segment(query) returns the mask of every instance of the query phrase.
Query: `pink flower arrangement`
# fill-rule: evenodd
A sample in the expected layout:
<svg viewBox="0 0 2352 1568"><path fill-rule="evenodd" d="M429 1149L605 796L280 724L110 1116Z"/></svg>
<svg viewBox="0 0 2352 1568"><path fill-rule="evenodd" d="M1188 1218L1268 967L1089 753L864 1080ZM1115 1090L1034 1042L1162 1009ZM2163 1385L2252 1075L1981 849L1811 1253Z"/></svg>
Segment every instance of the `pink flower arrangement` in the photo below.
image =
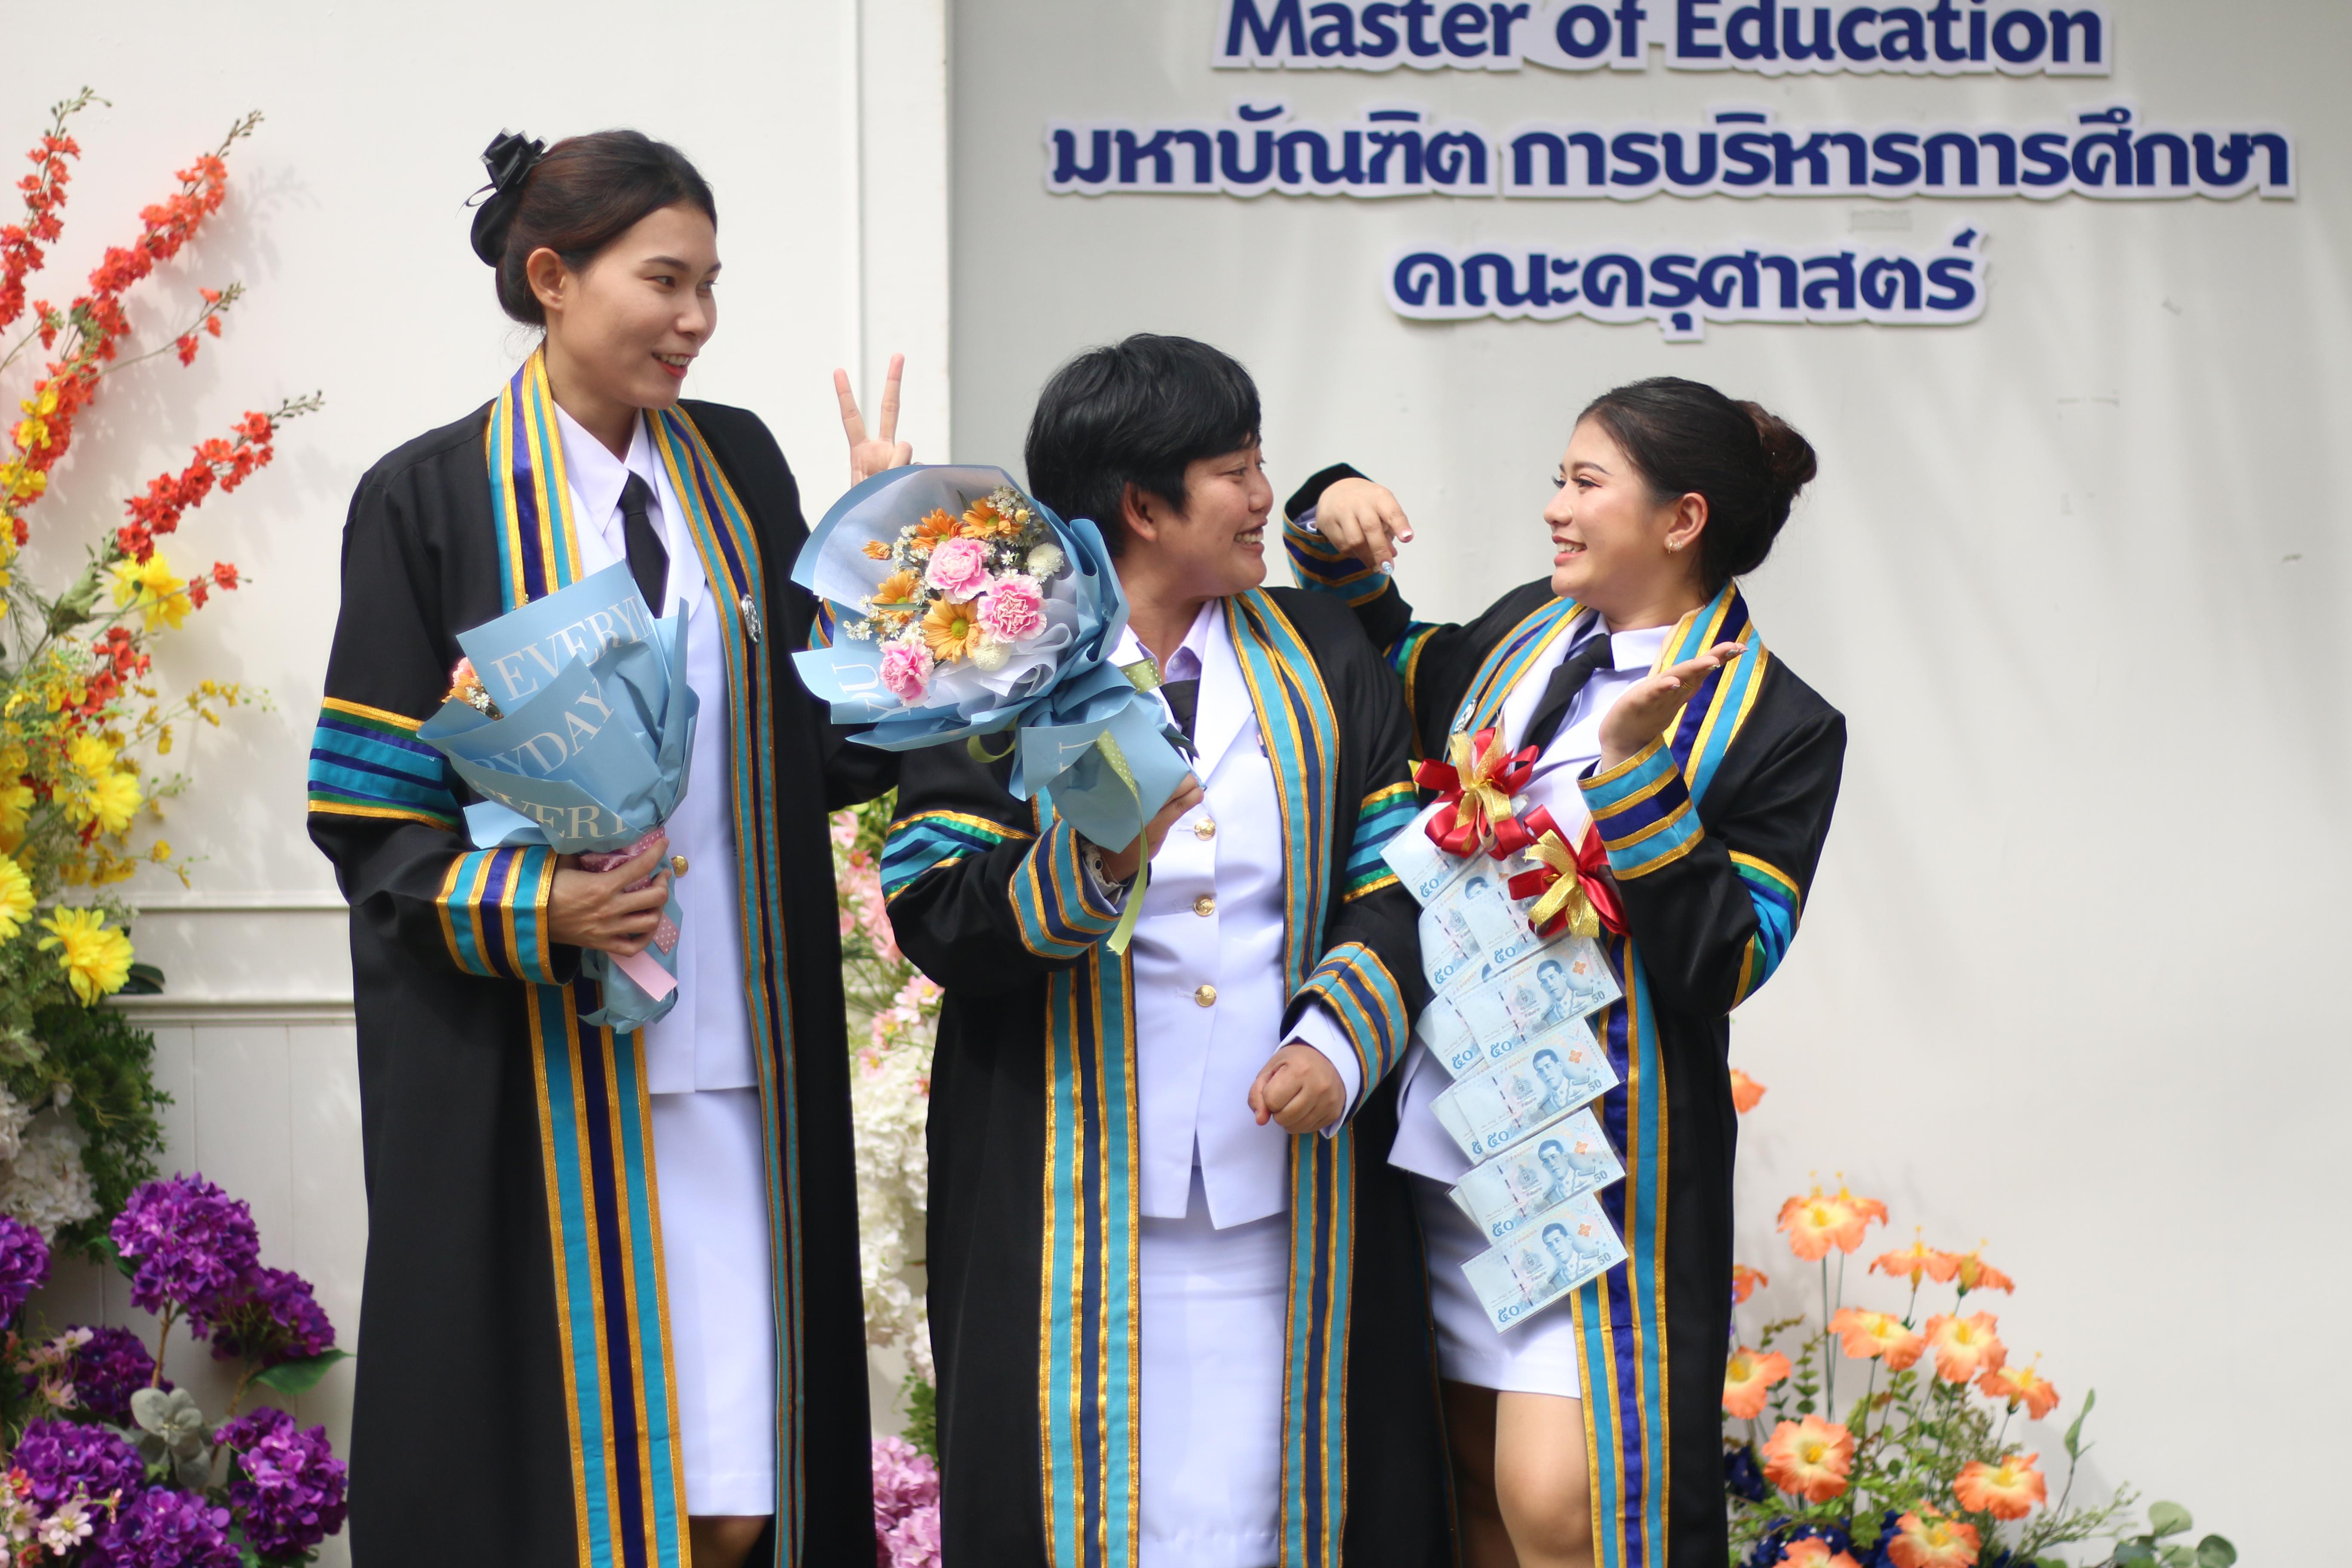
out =
<svg viewBox="0 0 2352 1568"><path fill-rule="evenodd" d="M999 578L984 602L982 612L982 623L992 635L1013 644L1035 637L1044 626L1042 588L1034 578L1022 573Z"/></svg>
<svg viewBox="0 0 2352 1568"><path fill-rule="evenodd" d="M940 1568L939 1473L931 1459L903 1439L893 1436L872 1440L872 1468L877 1568Z"/></svg>
<svg viewBox="0 0 2352 1568"><path fill-rule="evenodd" d="M922 643L893 642L884 647L880 677L886 688L903 701L913 702L920 700L928 689L934 664L933 656Z"/></svg>
<svg viewBox="0 0 2352 1568"><path fill-rule="evenodd" d="M925 583L950 602L962 603L975 596L989 585L989 547L978 539L960 537L940 542L932 551L925 574Z"/></svg>

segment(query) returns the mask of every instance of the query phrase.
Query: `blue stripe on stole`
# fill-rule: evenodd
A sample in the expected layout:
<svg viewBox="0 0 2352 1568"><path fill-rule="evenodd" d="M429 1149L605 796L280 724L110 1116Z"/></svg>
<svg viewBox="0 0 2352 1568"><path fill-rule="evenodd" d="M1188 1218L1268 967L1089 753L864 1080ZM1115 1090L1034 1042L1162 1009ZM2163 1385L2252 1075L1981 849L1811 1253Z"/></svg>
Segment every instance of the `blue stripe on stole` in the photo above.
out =
<svg viewBox="0 0 2352 1568"><path fill-rule="evenodd" d="M681 1458L673 1416L667 1336L667 1322L654 1180L631 1181L621 1194L626 1205L622 1220L634 1243L628 1252L631 1271L628 1287L637 1319L635 1356L643 1373L635 1385L636 1423L643 1438L646 1470L642 1488L651 1505L659 1557L652 1568L676 1568L679 1556L675 1543L684 1532L679 1497L663 1482ZM640 1043L630 1036L604 1031L610 1047L620 1158L631 1171L651 1173L655 1168L649 1119L626 1113L626 1108L644 1105Z"/></svg>
<svg viewBox="0 0 2352 1568"><path fill-rule="evenodd" d="M622 1173L613 1122L620 1112L612 1079L609 1031L583 1028L576 1031L581 1137L593 1204L595 1267L602 1304L602 1348L610 1426L606 1459L614 1476L614 1528L627 1568L644 1568L644 1475L639 1449L640 1433L633 1393L638 1375L634 1338L611 1310L629 1300L630 1248L614 1197L621 1191ZM593 983L575 982L571 994L575 1012L592 1011L597 1005Z"/></svg>
<svg viewBox="0 0 2352 1568"><path fill-rule="evenodd" d="M551 1206L560 1223L557 1260L563 1310L560 1324L571 1366L567 1395L576 1444L573 1458L575 1486L584 1505L583 1560L598 1566L612 1561L613 1525L609 1507L607 1442L610 1423L600 1376L603 1323L596 1299L600 1269L587 1205L586 1174L591 1161L583 1144L582 1090L572 1043L578 1028L562 987L534 986L527 991L541 1080L546 1155L551 1177Z"/></svg>
<svg viewBox="0 0 2352 1568"><path fill-rule="evenodd" d="M1493 723L1505 697L1527 668L1564 628L1571 624L1580 607L1573 601L1556 598L1536 608L1486 658L1458 707L1451 729L1474 731Z"/></svg>

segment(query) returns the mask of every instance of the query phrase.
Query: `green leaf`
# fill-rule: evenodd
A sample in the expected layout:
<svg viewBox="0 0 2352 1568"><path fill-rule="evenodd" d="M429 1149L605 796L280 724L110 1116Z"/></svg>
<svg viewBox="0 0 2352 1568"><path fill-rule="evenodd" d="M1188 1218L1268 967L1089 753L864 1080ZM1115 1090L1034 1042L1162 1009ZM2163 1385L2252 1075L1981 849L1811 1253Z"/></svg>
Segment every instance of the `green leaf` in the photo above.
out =
<svg viewBox="0 0 2352 1568"><path fill-rule="evenodd" d="M2192 1528L2193 1521L2189 1511L2183 1506L2169 1501L2158 1501L2149 1506L2147 1515L2151 1533L2158 1539L2186 1532Z"/></svg>
<svg viewBox="0 0 2352 1568"><path fill-rule="evenodd" d="M2237 1560L2237 1552L2232 1543L2217 1534L2208 1534L2198 1543L2195 1555L2196 1568L2231 1568Z"/></svg>
<svg viewBox="0 0 2352 1568"><path fill-rule="evenodd" d="M2196 1568L2194 1550L2184 1543L2177 1543L2163 1549L2160 1559L2165 1568Z"/></svg>
<svg viewBox="0 0 2352 1568"><path fill-rule="evenodd" d="M2156 1550L2143 1539L2120 1542L2110 1561L2117 1565L2152 1562L2156 1560Z"/></svg>
<svg viewBox="0 0 2352 1568"><path fill-rule="evenodd" d="M2095 1389L2087 1390L2081 1409L2064 1435L2063 1443L2065 1450L2071 1458L2079 1458L2081 1453L2080 1436L2084 1424L2095 1404Z"/></svg>
<svg viewBox="0 0 2352 1568"><path fill-rule="evenodd" d="M160 994L163 991L165 980L163 972L155 965L143 963L134 963L130 965L128 978L118 994L125 995L144 995Z"/></svg>
<svg viewBox="0 0 2352 1568"><path fill-rule="evenodd" d="M257 1373L254 1381L288 1395L299 1395L315 1386L333 1364L350 1358L351 1352L335 1348L316 1356L286 1362Z"/></svg>

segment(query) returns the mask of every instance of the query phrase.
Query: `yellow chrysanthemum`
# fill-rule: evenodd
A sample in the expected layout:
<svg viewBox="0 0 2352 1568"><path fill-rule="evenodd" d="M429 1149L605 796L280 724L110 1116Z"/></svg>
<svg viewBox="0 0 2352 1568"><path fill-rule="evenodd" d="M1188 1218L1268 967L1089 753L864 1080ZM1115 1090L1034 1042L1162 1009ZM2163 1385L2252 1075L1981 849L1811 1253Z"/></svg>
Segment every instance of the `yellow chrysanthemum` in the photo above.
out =
<svg viewBox="0 0 2352 1568"><path fill-rule="evenodd" d="M58 949L58 963L78 997L86 1006L121 989L127 980L133 950L126 933L104 924L104 915L99 910L59 908L39 925L53 933L36 944L41 951Z"/></svg>
<svg viewBox="0 0 2352 1568"><path fill-rule="evenodd" d="M12 940L30 920L35 902L31 882L26 872L13 858L0 855L0 942Z"/></svg>
<svg viewBox="0 0 2352 1568"><path fill-rule="evenodd" d="M139 777L131 772L112 772L90 782L86 789L74 793L68 812L78 826L95 820L103 832L116 835L126 831L143 798Z"/></svg>
<svg viewBox="0 0 2352 1568"><path fill-rule="evenodd" d="M177 629L191 608L184 581L175 577L160 552L142 563L130 561L120 562L111 568L113 602L120 606L136 606L146 630L152 631L159 626Z"/></svg>
<svg viewBox="0 0 2352 1568"><path fill-rule="evenodd" d="M99 734L83 733L74 736L68 752L71 765L88 779L95 781L113 772L117 755L117 749Z"/></svg>
<svg viewBox="0 0 2352 1568"><path fill-rule="evenodd" d="M21 839L36 798L32 790L19 782L0 787L0 848L12 850Z"/></svg>

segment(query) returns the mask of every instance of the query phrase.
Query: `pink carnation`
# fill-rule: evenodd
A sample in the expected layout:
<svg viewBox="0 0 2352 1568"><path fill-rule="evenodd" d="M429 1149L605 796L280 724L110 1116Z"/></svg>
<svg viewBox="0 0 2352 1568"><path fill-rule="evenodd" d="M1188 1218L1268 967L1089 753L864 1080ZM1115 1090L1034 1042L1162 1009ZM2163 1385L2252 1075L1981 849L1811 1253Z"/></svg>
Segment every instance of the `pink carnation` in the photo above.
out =
<svg viewBox="0 0 2352 1568"><path fill-rule="evenodd" d="M1017 643L1035 636L1043 626L1042 593L1036 580L1024 574L1012 574L999 580L988 595L981 613L982 625L1005 641Z"/></svg>
<svg viewBox="0 0 2352 1568"><path fill-rule="evenodd" d="M927 690L934 662L929 648L921 644L894 643L885 647L880 675L884 685L903 701L913 702L920 700Z"/></svg>
<svg viewBox="0 0 2352 1568"><path fill-rule="evenodd" d="M987 547L978 540L960 538L942 542L932 552L925 574L925 583L952 602L967 602L988 585Z"/></svg>

